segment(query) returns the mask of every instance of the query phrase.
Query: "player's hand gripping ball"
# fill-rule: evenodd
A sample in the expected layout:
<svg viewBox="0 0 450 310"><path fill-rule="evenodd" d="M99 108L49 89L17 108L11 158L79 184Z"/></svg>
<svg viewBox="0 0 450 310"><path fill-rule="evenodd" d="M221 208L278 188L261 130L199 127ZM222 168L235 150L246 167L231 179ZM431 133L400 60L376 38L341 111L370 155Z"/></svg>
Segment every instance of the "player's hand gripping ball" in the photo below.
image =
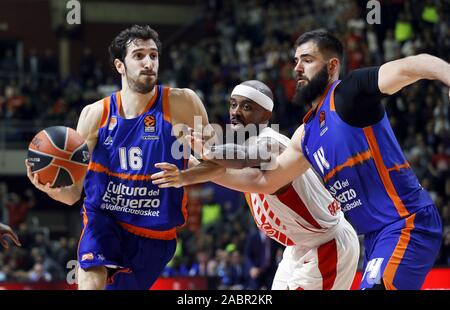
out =
<svg viewBox="0 0 450 310"><path fill-rule="evenodd" d="M86 173L90 159L90 155L89 150L85 141L76 131L71 128L60 126L55 126L44 129L34 137L29 145L28 152L28 164L31 168L32 172L37 174L39 183L44 184L50 183L50 187L54 188L72 185L84 177Z"/></svg>

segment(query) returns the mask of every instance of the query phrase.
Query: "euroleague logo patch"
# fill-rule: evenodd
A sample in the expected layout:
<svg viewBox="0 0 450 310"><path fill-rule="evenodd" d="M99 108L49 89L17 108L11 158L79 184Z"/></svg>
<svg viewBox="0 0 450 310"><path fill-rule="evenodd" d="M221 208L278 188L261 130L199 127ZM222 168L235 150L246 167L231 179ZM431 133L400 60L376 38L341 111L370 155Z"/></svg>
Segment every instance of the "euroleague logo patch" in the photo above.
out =
<svg viewBox="0 0 450 310"><path fill-rule="evenodd" d="M156 120L154 116L152 115L147 115L144 119L144 130L146 133L149 132L155 132L156 128Z"/></svg>

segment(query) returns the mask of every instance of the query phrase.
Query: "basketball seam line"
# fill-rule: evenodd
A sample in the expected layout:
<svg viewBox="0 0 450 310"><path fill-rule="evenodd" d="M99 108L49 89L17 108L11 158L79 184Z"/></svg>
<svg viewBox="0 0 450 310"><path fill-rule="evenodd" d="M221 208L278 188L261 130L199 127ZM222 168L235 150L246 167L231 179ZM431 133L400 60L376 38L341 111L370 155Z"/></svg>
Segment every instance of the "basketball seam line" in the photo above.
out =
<svg viewBox="0 0 450 310"><path fill-rule="evenodd" d="M66 133L65 137L64 150L68 149L67 148L67 145L69 137L69 129L70 128L66 127Z"/></svg>
<svg viewBox="0 0 450 310"><path fill-rule="evenodd" d="M33 172L33 173L37 173L47 168L52 165L52 164L56 167L58 168L56 175L55 173L56 177L54 179L52 184L50 185L53 186L58 176L61 169L65 170L69 175L70 179L71 178L73 185L75 182L71 172L63 167L59 165L53 163L54 161L54 159L52 159L52 161L46 166L40 169Z"/></svg>
<svg viewBox="0 0 450 310"><path fill-rule="evenodd" d="M32 150L32 151L44 156L53 157L53 158L49 165L54 161L52 160L55 159L59 159L67 162L71 162L71 163L83 166L88 166L88 164L85 164L70 160L62 158L58 156L51 154L41 152L36 150ZM34 171L33 173L37 172L38 171ZM48 166L48 165L46 166L47 168Z"/></svg>
<svg viewBox="0 0 450 310"><path fill-rule="evenodd" d="M34 174L39 172L47 168L52 165L53 161L54 163L54 159L53 157L49 164L42 168L34 171L32 173Z"/></svg>
<svg viewBox="0 0 450 310"><path fill-rule="evenodd" d="M51 187L53 187L59 175L60 169L60 167L55 165L57 168L58 169L55 175L55 177L53 177L53 181L51 185Z"/></svg>
<svg viewBox="0 0 450 310"><path fill-rule="evenodd" d="M49 134L44 130L44 132L46 135L51 144L56 148L61 151L68 154L71 154L71 152L69 152L60 148L56 145L54 143L51 138Z"/></svg>
<svg viewBox="0 0 450 310"><path fill-rule="evenodd" d="M67 168L58 165L54 165L57 166L59 169L57 175L56 175L57 177L55 179L55 183L57 179L60 171L61 169L67 172L72 182L72 184L75 184L75 181L73 176L72 175L71 171L66 169Z"/></svg>

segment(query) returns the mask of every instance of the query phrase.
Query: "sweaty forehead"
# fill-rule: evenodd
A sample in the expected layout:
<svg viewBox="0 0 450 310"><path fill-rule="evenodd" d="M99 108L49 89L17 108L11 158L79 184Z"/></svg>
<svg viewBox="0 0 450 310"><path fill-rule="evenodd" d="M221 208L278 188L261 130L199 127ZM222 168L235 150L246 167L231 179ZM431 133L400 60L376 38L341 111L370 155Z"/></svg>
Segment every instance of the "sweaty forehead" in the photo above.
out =
<svg viewBox="0 0 450 310"><path fill-rule="evenodd" d="M312 41L309 41L297 47L295 54L295 57L300 58L302 55L321 56L320 51L317 44L316 43Z"/></svg>
<svg viewBox="0 0 450 310"><path fill-rule="evenodd" d="M235 103L240 104L248 104L251 108L256 110L261 109L265 109L258 104L252 100L244 96L238 95L234 95L230 97Z"/></svg>
<svg viewBox="0 0 450 310"><path fill-rule="evenodd" d="M156 49L157 51L157 46L153 39L146 39L148 40L140 39L133 39L128 45L128 51L132 52L133 50L140 49Z"/></svg>
<svg viewBox="0 0 450 310"><path fill-rule="evenodd" d="M237 103L247 103L252 105L255 104L256 106L256 103L252 100L244 96L240 95L233 95L229 98L231 99Z"/></svg>

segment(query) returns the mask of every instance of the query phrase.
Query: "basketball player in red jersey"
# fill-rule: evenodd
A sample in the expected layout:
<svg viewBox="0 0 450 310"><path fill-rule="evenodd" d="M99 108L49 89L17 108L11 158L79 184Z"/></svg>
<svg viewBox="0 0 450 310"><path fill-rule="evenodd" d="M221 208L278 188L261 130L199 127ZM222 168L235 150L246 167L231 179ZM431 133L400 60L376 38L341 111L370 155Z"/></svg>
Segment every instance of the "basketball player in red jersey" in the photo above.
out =
<svg viewBox="0 0 450 310"><path fill-rule="evenodd" d="M149 26L136 25L122 31L112 42L109 49L112 63L117 72L121 75L122 89L108 97L86 106L80 114L77 131L86 141L92 155L86 179L65 188L50 188L50 184L42 185L28 167L28 177L35 186L56 200L71 205L79 200L84 186L86 196L82 210L83 228L78 250L78 289L149 289L172 257L176 247L176 227L184 224L186 219L186 196L182 189L162 190L151 184L150 175L155 172L154 162L169 161L182 169L186 162L182 153L173 154L181 148L178 139L183 135L182 128L194 126L194 116L200 118L202 126L207 126L208 118L202 102L192 90L165 87L157 84L161 44L157 33Z"/></svg>
<svg viewBox="0 0 450 310"><path fill-rule="evenodd" d="M364 68L353 71L340 81L339 76L343 54L342 42L326 31L311 31L301 35L297 40L295 48L295 69L299 102L313 106L304 119L304 124L296 130L287 149L277 159L277 167L272 170L244 169L237 179L242 190L266 193L271 193L300 175L311 165L332 195L341 202L342 209L357 232L365 237L365 251L364 274L359 288L378 290L419 289L433 265L441 245L442 225L438 211L426 190L420 184L397 142L386 113L382 98L395 93L421 79L437 80L450 87L450 64L439 58L426 54L416 55L388 62L378 67Z"/></svg>
<svg viewBox="0 0 450 310"><path fill-rule="evenodd" d="M338 203L325 188L312 169L308 169L305 173L286 185L278 189L271 195L255 193L246 193L246 198L255 222L260 230L273 239L286 247L272 284L272 289L309 290L349 290L356 272L359 255L359 242L355 231L345 219ZM258 80L250 80L237 85L232 92L229 107L231 126L234 131L246 131L252 134L248 126L258 125L259 132L254 131L255 136L251 136L244 145L235 145L213 146L215 155L223 155L221 160L207 154L210 160L224 167L232 168L261 167L261 169L270 169L270 160L276 158L278 151L282 152L288 147L290 140L268 126L273 106L273 94L268 86ZM196 171L200 165L181 172L174 164L160 163L156 165L165 171L153 174L154 183L163 186L184 186L200 182L209 181L237 190L242 191L239 180L240 170L228 169L225 174L218 175L214 170L209 176L203 173L199 176ZM245 154L246 146L252 155L240 156ZM226 156L231 149L233 156ZM271 151L274 156L269 156Z"/></svg>

